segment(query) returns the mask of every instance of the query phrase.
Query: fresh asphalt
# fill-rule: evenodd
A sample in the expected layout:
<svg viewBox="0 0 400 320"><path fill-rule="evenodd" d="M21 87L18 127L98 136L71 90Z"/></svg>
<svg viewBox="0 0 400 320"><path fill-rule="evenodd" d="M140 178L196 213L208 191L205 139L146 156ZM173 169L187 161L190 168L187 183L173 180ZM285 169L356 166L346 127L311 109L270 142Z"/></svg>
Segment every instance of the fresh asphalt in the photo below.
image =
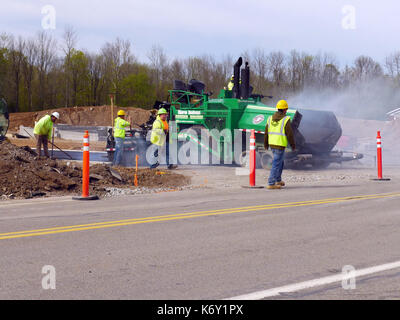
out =
<svg viewBox="0 0 400 320"><path fill-rule="evenodd" d="M69 197L0 202L0 299L223 299L320 278L340 273L345 265L350 265L357 269L366 268L400 260L400 183L395 181L385 182L369 182L360 184L338 185L286 186L285 190L247 189L201 189L122 197L91 202L74 201ZM344 290L340 283L319 286L296 292L284 293L272 299L400 299L400 268L356 279L356 289ZM54 266L56 273L56 290L43 290L42 285L42 268L47 265ZM370 196L361 198L348 198L355 196Z"/></svg>

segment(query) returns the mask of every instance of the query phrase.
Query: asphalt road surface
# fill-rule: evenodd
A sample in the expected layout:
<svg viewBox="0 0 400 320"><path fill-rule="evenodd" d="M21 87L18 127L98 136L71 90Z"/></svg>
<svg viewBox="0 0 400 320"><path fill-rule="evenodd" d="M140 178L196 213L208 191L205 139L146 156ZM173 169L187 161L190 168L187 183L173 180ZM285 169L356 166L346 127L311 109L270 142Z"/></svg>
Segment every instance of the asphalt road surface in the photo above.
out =
<svg viewBox="0 0 400 320"><path fill-rule="evenodd" d="M370 181L345 185L325 184L288 186L285 190L206 189L122 197L92 202L73 201L70 197L0 202L0 299L205 299L250 298L256 293L257 299L400 299L400 266L381 269L376 267L400 261L400 183L395 181L385 182ZM355 278L350 289L345 290L340 281L328 282L329 277L342 274L344 266L352 266L356 270L369 269L370 273ZM272 288L289 287L288 291L270 295ZM304 288L300 284L315 280L311 286Z"/></svg>

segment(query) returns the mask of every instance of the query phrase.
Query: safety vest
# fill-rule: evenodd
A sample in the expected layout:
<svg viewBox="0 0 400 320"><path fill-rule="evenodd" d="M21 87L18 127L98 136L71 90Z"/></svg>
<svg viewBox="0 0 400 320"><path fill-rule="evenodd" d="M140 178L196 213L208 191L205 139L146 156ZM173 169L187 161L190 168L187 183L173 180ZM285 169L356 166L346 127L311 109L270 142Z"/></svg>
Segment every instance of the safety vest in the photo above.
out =
<svg viewBox="0 0 400 320"><path fill-rule="evenodd" d="M285 117L279 121L274 121L272 120L272 116L270 116L267 122L268 128L268 144L277 146L286 147L288 146L288 141L285 130L286 125L290 119L289 115Z"/></svg>
<svg viewBox="0 0 400 320"><path fill-rule="evenodd" d="M47 115L43 117L35 124L34 130L34 134L38 135L47 136L49 140L51 139L53 126L53 122L51 120L51 116L49 115Z"/></svg>
<svg viewBox="0 0 400 320"><path fill-rule="evenodd" d="M114 137L116 138L120 138L124 139L125 137L125 127L130 126L130 123L119 117L118 116L115 120L114 127Z"/></svg>
<svg viewBox="0 0 400 320"><path fill-rule="evenodd" d="M168 123L164 124L164 123L159 116L158 116L154 122L153 125L151 135L151 140L150 138L151 143L159 146L163 146L165 142L166 138L166 137L165 131L169 130L168 129Z"/></svg>
<svg viewBox="0 0 400 320"><path fill-rule="evenodd" d="M230 81L228 85L228 90L231 91L233 90L234 86L234 82L232 81Z"/></svg>

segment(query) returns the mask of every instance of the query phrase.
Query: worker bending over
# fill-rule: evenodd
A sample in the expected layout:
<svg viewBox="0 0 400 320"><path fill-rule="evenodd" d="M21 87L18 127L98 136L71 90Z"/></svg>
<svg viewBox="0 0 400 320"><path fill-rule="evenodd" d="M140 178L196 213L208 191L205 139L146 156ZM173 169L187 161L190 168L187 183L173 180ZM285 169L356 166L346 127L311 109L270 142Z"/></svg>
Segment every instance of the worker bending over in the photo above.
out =
<svg viewBox="0 0 400 320"><path fill-rule="evenodd" d="M114 126L115 151L113 161L113 166L117 166L120 165L123 155L124 151L125 129L125 128L129 126L131 131L131 123L125 120L126 113L122 110L120 110L117 115L119 116L115 119Z"/></svg>
<svg viewBox="0 0 400 320"><path fill-rule="evenodd" d="M178 165L169 164L169 127L167 119L168 113L165 108L161 108L157 113L157 117L153 124L151 135L151 143L157 146L156 151L155 149L154 155L155 163L150 166L151 169L156 169L159 165L159 155L165 146L166 156L166 162L169 169L176 169Z"/></svg>
<svg viewBox="0 0 400 320"><path fill-rule="evenodd" d="M282 180L282 173L284 165L284 160L285 150L289 142L293 151L296 149L293 131L291 126L290 117L286 115L288 108L288 103L284 100L278 101L277 107L278 111L268 118L265 131L264 146L267 151L270 146L273 156L273 160L269 178L268 181L268 189L281 189L285 184Z"/></svg>
<svg viewBox="0 0 400 320"><path fill-rule="evenodd" d="M43 145L44 156L49 158L48 149L48 140L50 140L52 136L53 129L53 125L60 117L59 112L55 112L50 115L46 115L39 120L35 125L33 132L37 141L36 149L39 159L41 155L41 146Z"/></svg>

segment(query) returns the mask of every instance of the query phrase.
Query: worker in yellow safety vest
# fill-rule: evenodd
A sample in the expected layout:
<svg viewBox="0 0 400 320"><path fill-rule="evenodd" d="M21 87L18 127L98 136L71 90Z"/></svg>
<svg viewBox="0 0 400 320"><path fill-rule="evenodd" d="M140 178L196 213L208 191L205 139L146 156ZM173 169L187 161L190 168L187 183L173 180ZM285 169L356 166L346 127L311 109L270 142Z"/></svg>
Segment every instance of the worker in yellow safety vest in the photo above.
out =
<svg viewBox="0 0 400 320"><path fill-rule="evenodd" d="M60 118L60 114L57 112L55 112L50 115L47 115L43 117L35 124L33 133L37 141L36 149L39 159L41 155L41 147L43 144L43 149L45 157L49 158L48 149L48 140L52 139L53 128L53 124Z"/></svg>
<svg viewBox="0 0 400 320"><path fill-rule="evenodd" d="M227 87L229 91L232 91L234 87L234 76L233 74L230 80L230 82L229 82Z"/></svg>
<svg viewBox="0 0 400 320"><path fill-rule="evenodd" d="M158 159L160 152L165 150L162 148L165 148L166 154L166 162L169 169L176 169L178 165L170 164L169 153L169 125L167 120L168 114L167 110L164 108L162 108L158 111L156 120L153 123L151 135L151 143L156 146L154 153L154 158L155 162L149 166L153 169L157 168L160 164Z"/></svg>
<svg viewBox="0 0 400 320"><path fill-rule="evenodd" d="M131 123L125 120L126 113L122 110L120 110L117 115L118 116L115 120L114 125L114 134L113 134L115 142L115 151L113 161L113 166L119 166L123 157L124 149L125 132L125 128L129 126L131 131L132 130L131 125Z"/></svg>
<svg viewBox="0 0 400 320"><path fill-rule="evenodd" d="M290 117L286 115L288 108L288 103L284 100L278 101L277 107L278 111L268 118L265 131L264 146L267 151L270 146L273 156L272 166L268 182L268 189L281 189L285 184L282 180L282 173L284 165L284 157L286 148L289 143L293 151L294 151L296 147L293 131L291 126Z"/></svg>

